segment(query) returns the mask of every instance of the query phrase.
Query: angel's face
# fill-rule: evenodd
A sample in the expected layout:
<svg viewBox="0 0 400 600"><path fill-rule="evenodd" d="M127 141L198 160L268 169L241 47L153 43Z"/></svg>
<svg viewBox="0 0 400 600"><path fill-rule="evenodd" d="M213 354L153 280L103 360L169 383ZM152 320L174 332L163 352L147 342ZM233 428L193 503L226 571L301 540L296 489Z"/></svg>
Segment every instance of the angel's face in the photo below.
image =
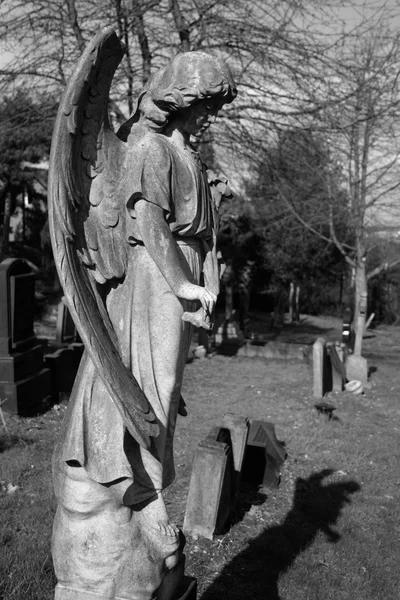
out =
<svg viewBox="0 0 400 600"><path fill-rule="evenodd" d="M177 120L177 126L182 132L190 136L200 137L205 131L215 120L219 109L220 103L216 99L210 98L212 99L206 98L199 101L190 107L183 109L179 112L179 116Z"/></svg>

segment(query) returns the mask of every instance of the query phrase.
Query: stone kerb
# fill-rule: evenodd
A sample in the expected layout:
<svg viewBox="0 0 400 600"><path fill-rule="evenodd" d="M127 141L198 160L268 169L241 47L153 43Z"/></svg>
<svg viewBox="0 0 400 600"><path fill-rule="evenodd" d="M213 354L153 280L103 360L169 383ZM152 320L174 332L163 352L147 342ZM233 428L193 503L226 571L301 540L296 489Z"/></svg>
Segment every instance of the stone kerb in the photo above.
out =
<svg viewBox="0 0 400 600"><path fill-rule="evenodd" d="M285 342L270 341L262 342L257 342L247 341L238 351L238 356L255 357L271 359L294 359L303 360L307 358L309 353L309 349L308 345Z"/></svg>

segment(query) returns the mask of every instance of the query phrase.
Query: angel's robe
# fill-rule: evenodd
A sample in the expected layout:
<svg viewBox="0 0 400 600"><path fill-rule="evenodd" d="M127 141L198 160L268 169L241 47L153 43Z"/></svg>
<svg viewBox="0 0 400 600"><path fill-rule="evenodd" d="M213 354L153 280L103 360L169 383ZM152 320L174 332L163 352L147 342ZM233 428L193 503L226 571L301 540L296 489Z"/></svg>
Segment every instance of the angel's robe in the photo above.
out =
<svg viewBox="0 0 400 600"><path fill-rule="evenodd" d="M214 214L205 168L196 152L179 148L167 137L149 132L131 141L124 174L119 186L118 195L125 211L129 263L124 281L115 283L107 295L106 306L117 335L123 361L131 370L152 405L160 426L160 435L153 440L150 451L143 450L127 432L122 419L86 352L83 358L71 397L56 453L57 458L72 466L83 466L90 478L101 483L109 483L122 478L133 479L128 500L132 504L145 500L172 483L174 478L173 439L184 368L191 340L192 325L182 320L183 311L196 311L197 303L178 299L144 246L135 220L135 201L142 198L161 207L177 243L181 265L192 283L200 284L204 258L204 244L213 240Z"/></svg>

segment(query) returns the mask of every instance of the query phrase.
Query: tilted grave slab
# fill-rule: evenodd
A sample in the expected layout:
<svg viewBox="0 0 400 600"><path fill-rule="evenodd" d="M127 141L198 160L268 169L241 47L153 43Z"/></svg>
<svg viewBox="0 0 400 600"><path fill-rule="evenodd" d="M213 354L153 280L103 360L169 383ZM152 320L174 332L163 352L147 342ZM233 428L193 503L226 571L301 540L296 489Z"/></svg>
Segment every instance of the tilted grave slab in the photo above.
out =
<svg viewBox="0 0 400 600"><path fill-rule="evenodd" d="M277 438L274 424L266 421L252 420L250 424L250 428L242 470L242 480L254 484L252 485L268 488L273 488L279 486L281 468L287 456L287 453L283 444Z"/></svg>
<svg viewBox="0 0 400 600"><path fill-rule="evenodd" d="M184 534L198 535L211 540L215 534L221 533L229 517L232 504L233 481L234 476L232 447L229 430L218 426L213 428L205 439L199 443L195 453L183 528Z"/></svg>

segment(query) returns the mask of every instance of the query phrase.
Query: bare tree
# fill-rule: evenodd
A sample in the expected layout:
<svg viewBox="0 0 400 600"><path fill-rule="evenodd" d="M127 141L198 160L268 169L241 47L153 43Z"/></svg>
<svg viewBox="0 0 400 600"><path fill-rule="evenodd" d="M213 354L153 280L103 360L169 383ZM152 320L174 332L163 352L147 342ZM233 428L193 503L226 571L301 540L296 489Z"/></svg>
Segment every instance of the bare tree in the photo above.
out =
<svg viewBox="0 0 400 600"><path fill-rule="evenodd" d="M354 322L356 330L356 346L360 351L365 319L365 308L368 292L368 280L400 262L400 258L383 261L369 269L368 255L379 239L379 231L383 242L392 228L398 229L399 215L397 196L400 185L398 166L400 155L400 91L399 87L400 67L400 35L389 28L382 14L380 20L366 22L327 51L320 64L324 68L314 80L308 79L308 89L302 89L308 94L309 114L304 113L300 120L304 127L317 132L325 137L331 159L319 172L327 191L327 201L321 204L315 203L312 217L305 218L288 189L286 177L281 180L281 198L304 227L337 246L352 270L354 287ZM333 217L337 203L337 182L347 194L348 201L345 208L354 237L352 241L343 238ZM318 222L325 222L329 227L328 232L321 233Z"/></svg>

